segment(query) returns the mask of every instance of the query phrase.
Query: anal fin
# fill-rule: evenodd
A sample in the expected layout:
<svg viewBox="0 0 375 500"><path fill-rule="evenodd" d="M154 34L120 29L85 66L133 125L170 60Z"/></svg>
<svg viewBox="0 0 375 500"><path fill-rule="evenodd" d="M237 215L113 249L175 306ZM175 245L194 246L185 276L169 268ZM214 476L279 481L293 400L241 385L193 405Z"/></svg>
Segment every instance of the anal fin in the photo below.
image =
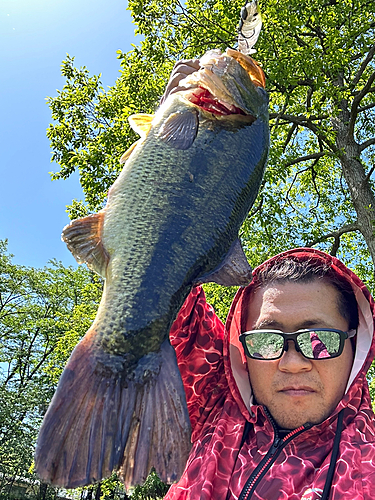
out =
<svg viewBox="0 0 375 500"><path fill-rule="evenodd" d="M248 262L238 238L237 238L232 245L224 260L218 267L208 274L201 277L195 282L198 284L212 282L225 286L247 286L252 280L252 269Z"/></svg>
<svg viewBox="0 0 375 500"><path fill-rule="evenodd" d="M88 267L103 277L105 277L106 270L109 259L109 256L101 240L102 228L104 220L104 211L90 215L86 217L72 221L69 225L65 226L62 233L62 240L67 244L68 248L72 253L78 263L86 263Z"/></svg>

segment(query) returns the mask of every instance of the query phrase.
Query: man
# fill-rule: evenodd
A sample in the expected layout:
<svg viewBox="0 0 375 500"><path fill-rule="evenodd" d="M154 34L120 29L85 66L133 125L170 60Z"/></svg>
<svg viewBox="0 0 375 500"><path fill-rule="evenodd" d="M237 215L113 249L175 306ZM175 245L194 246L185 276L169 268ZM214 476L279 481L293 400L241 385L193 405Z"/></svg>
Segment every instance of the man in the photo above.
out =
<svg viewBox="0 0 375 500"><path fill-rule="evenodd" d="M366 377L375 353L373 302L364 284L337 259L315 249L297 249L275 256L255 270L253 282L247 287L239 290L233 302L225 329L205 300L203 291L198 287L193 290L181 310L171 330L171 341L175 349L185 388L192 427L192 449L182 479L167 492L166 500L251 499L264 500L370 499L374 497L375 477L375 426Z"/></svg>

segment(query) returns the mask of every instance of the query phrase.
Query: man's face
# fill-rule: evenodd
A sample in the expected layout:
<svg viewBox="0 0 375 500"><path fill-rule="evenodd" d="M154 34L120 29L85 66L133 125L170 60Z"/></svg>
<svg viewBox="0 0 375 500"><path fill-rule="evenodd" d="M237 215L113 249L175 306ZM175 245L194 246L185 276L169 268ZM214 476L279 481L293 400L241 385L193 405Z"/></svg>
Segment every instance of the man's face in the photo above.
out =
<svg viewBox="0 0 375 500"><path fill-rule="evenodd" d="M288 429L294 429L308 422L318 424L329 416L343 396L351 370L353 359L353 352L350 340L346 339L343 352L339 357L331 359L309 360L296 351L292 341L288 341L288 349L280 359L272 361L258 360L247 358L248 369L253 392L257 403L265 405L279 426ZM259 289L251 295L247 330L271 328L291 333L304 328L326 327L348 331L349 324L339 313L337 302L338 292L335 288L320 281L314 281L306 284L287 282L283 284L275 284Z"/></svg>

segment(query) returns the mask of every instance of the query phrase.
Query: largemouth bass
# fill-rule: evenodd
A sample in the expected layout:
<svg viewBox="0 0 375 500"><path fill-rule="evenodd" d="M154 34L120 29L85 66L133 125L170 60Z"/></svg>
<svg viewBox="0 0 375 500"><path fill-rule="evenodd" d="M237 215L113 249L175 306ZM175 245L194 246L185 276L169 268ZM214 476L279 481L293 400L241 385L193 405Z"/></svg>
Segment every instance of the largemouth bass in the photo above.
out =
<svg viewBox="0 0 375 500"><path fill-rule="evenodd" d="M251 271L238 240L238 232L256 197L262 180L269 148L268 103L262 71L250 58L228 48L225 54L211 50L200 59L200 68L179 83L179 90L169 95L154 115L136 115L130 118L131 125L142 137L124 156L125 166L110 190L106 207L99 213L74 221L63 230L63 238L79 262L84 262L105 278L105 288L94 323L73 352L66 366L39 433L35 458L36 470L43 481L66 488L82 486L109 476L116 469L127 486L144 481L153 465L163 481L174 483L182 473L190 448L190 427L184 392L173 349L168 340L169 329L193 284L211 281L226 285L245 285L251 281Z"/></svg>

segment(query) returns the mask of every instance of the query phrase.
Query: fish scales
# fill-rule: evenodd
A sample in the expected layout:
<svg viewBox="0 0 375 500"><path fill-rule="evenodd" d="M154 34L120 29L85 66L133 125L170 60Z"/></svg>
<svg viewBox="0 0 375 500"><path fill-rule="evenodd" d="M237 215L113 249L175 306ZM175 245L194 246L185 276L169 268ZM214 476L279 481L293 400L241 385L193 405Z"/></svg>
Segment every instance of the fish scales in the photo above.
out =
<svg viewBox="0 0 375 500"><path fill-rule="evenodd" d="M106 279L103 295L94 323L73 352L64 371L39 434L36 455L36 469L44 481L67 488L89 484L109 475L116 469L127 486L143 481L153 465L164 481L175 482L182 472L190 447L189 441L190 429L185 397L173 349L168 340L168 331L193 283L212 281L224 284L246 284L251 278L251 272L238 241L238 231L256 197L263 175L269 147L267 96L259 84L264 78L252 61L228 49L226 54L206 54L203 59L209 70L204 67L186 79L185 90L170 95L154 116L140 115L133 119L135 130L140 130L142 138L129 154L123 170L110 190L106 207L98 214L73 222L64 229L64 239L79 262L86 262Z"/></svg>
<svg viewBox="0 0 375 500"><path fill-rule="evenodd" d="M112 191L109 200L109 208L113 215L104 225L103 241L107 248L121 248L109 268L107 278L109 282L106 298L111 305L108 315L118 310L118 331L136 335L145 328L149 328L150 321L165 318L165 329L160 331L165 338L176 304L170 305L168 298L220 263L238 232L238 227L253 200L244 194L247 199L247 206L242 203L241 192L252 188L252 182L248 183L249 171L248 164L256 142L261 141L262 129L259 125L259 135L255 133L251 142L247 140L247 127L239 127L235 134L230 134L220 126L214 127L208 122L209 131L203 124L193 145L188 151L171 150L168 146L159 146L159 163L152 169L147 168L155 156L155 138L158 134L158 127L148 135L140 153L132 158L127 167L134 176L139 190L135 188L127 174L119 185L120 196L128 200L126 204L120 203ZM133 269L137 279L118 283L113 276L123 273L124 264L127 269ZM129 228L125 245L120 245L117 226L122 224L128 220ZM262 175L262 166L253 172L255 185ZM144 284L151 283L162 293L156 293ZM207 142L218 155L207 154ZM140 309L145 312L141 317L133 312ZM144 198L143 183L147 183L148 189ZM261 155L254 158L254 164L258 165ZM228 176L228 165L235 165ZM112 293L112 281L117 284ZM189 172L194 176L193 182L189 176ZM238 148L243 140L245 145ZM165 153L162 159L160 151ZM136 274L138 268L143 271ZM113 234L115 238L106 237Z"/></svg>

